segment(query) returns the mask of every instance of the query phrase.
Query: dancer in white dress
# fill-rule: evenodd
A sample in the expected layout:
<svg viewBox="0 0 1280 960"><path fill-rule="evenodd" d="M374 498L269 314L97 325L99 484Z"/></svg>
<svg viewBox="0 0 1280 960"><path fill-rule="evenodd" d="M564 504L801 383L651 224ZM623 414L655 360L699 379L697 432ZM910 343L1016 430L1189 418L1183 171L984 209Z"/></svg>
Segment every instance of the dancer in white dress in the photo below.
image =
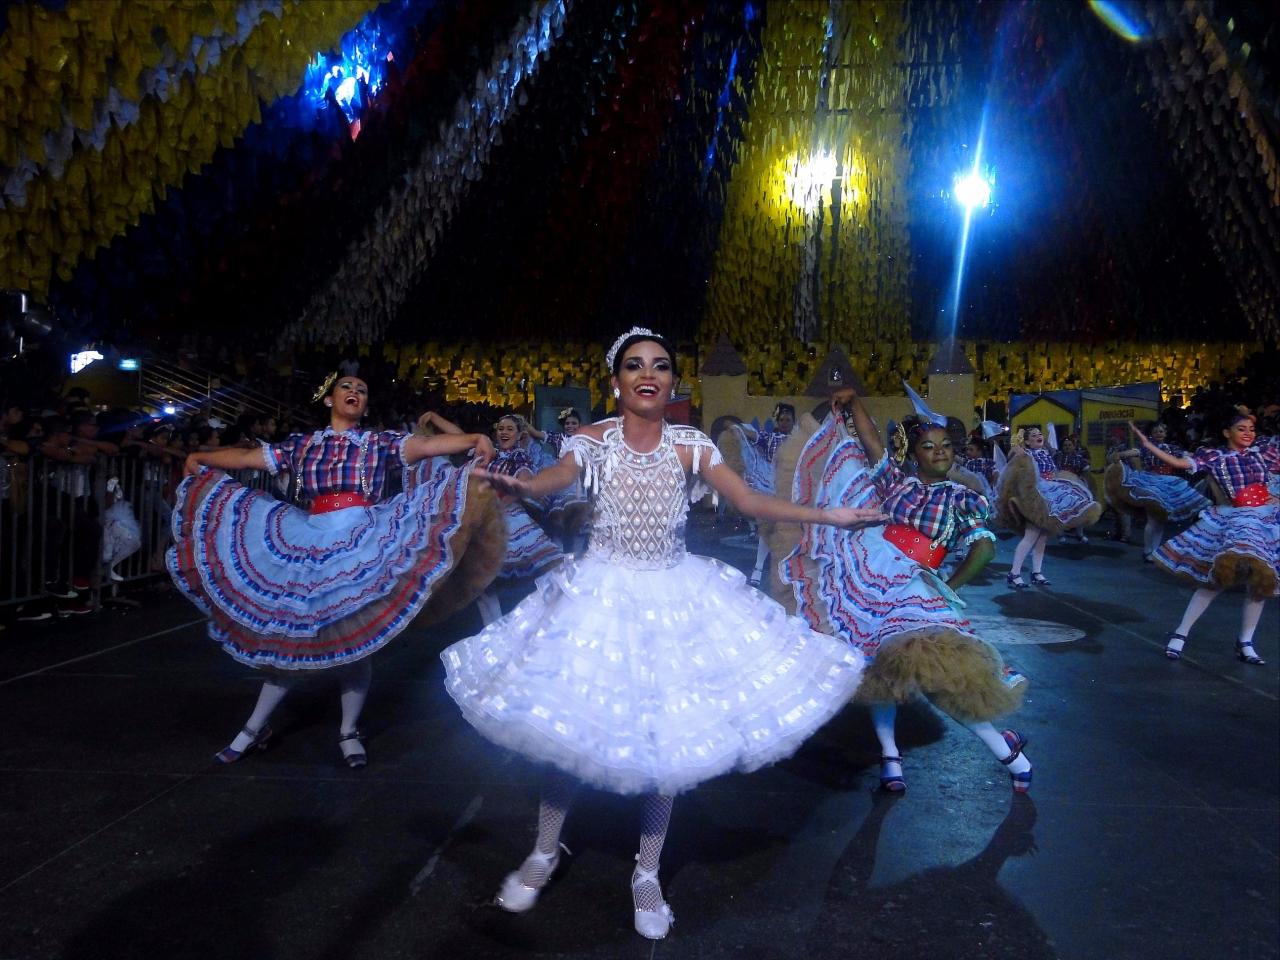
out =
<svg viewBox="0 0 1280 960"><path fill-rule="evenodd" d="M666 936L673 918L656 878L674 795L728 771L750 771L786 757L849 701L862 675L864 657L842 642L815 632L748 584L741 573L719 562L686 554L683 535L688 506L711 487L746 515L762 519L850 526L881 521L879 510L840 508L820 511L754 492L722 462L710 439L695 429L667 424L662 416L676 376L673 352L659 335L637 327L620 337L606 356L620 415L583 428L567 442L561 463L529 479L490 475L495 486L523 497L539 497L581 479L597 501L588 551L539 580L535 592L500 621L443 651L447 688L468 720L488 739L552 767L544 783L535 849L502 885L496 902L510 912L531 909L559 861L561 827L579 781L619 794L644 795L640 849L631 882L637 932L654 940Z"/></svg>

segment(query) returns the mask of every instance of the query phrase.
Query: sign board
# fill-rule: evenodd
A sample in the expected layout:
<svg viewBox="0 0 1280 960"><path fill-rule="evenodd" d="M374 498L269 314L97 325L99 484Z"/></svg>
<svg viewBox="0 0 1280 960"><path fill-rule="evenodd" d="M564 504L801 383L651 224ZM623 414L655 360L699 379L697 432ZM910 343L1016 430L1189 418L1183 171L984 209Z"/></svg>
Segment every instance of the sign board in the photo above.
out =
<svg viewBox="0 0 1280 960"><path fill-rule="evenodd" d="M1128 424L1131 420L1147 427L1159 417L1161 395L1158 381L1081 391L1082 444L1089 450L1091 461L1095 468L1103 466L1108 445L1114 440L1124 443L1130 442Z"/></svg>

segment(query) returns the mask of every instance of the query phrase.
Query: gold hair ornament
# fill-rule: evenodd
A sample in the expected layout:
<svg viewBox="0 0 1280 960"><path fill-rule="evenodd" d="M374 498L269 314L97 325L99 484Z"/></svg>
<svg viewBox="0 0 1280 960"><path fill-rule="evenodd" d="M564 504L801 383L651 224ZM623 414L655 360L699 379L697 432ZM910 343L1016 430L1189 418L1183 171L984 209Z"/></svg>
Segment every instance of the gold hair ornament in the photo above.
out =
<svg viewBox="0 0 1280 960"><path fill-rule="evenodd" d="M318 402L324 398L329 392L338 377L338 370L329 374L312 398L312 402Z"/></svg>
<svg viewBox="0 0 1280 960"><path fill-rule="evenodd" d="M908 442L905 428L902 423L896 423L890 436L891 456L895 463L900 465L905 461L908 450Z"/></svg>

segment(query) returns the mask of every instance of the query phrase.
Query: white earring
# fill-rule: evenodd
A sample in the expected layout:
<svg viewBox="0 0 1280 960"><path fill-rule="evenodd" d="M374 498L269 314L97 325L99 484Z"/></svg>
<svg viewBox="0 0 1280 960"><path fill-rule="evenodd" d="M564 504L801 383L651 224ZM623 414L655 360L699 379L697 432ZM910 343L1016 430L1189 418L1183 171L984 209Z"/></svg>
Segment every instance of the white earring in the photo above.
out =
<svg viewBox="0 0 1280 960"><path fill-rule="evenodd" d="M612 391L615 399L620 398L620 389L616 387Z"/></svg>
<svg viewBox="0 0 1280 960"><path fill-rule="evenodd" d="M676 398L676 392L674 388L671 389L669 400L674 401Z"/></svg>

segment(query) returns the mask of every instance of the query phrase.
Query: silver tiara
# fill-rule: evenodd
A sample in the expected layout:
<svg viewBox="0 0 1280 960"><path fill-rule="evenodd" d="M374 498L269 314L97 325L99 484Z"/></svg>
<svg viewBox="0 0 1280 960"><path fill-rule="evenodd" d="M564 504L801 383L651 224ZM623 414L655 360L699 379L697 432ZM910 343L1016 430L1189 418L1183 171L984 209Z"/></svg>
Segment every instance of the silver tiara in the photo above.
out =
<svg viewBox="0 0 1280 960"><path fill-rule="evenodd" d="M636 326L624 333L615 340L605 356L606 367L608 372L612 373L617 352L625 341L634 336L659 336L650 329Z"/></svg>

